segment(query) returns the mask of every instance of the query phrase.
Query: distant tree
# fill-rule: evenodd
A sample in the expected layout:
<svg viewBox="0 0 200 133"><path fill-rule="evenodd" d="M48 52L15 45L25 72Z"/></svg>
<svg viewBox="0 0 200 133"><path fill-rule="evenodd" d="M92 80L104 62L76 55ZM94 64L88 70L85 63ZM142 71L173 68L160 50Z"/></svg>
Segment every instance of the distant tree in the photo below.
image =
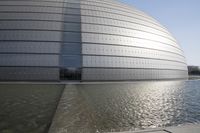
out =
<svg viewBox="0 0 200 133"><path fill-rule="evenodd" d="M188 74L191 75L200 75L200 67L198 66L188 66Z"/></svg>

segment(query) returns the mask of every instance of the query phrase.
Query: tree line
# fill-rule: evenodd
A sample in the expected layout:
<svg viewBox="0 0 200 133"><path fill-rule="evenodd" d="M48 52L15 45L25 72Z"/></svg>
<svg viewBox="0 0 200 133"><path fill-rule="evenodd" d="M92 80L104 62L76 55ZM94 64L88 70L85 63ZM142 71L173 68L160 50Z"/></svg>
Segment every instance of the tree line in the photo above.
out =
<svg viewBox="0 0 200 133"><path fill-rule="evenodd" d="M188 74L191 75L200 75L200 67L198 66L188 66Z"/></svg>

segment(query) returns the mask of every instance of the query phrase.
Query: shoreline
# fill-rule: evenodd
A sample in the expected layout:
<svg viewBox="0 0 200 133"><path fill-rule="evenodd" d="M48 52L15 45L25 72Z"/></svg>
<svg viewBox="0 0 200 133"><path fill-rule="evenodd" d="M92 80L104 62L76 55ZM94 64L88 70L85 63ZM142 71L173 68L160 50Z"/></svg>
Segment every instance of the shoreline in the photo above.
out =
<svg viewBox="0 0 200 133"><path fill-rule="evenodd" d="M175 126L162 128L148 129L141 130L137 131L133 131L117 132L106 132L109 133L199 133L200 129L200 124L188 124L190 125L179 126Z"/></svg>
<svg viewBox="0 0 200 133"><path fill-rule="evenodd" d="M200 80L200 75L189 75L188 79L191 80Z"/></svg>

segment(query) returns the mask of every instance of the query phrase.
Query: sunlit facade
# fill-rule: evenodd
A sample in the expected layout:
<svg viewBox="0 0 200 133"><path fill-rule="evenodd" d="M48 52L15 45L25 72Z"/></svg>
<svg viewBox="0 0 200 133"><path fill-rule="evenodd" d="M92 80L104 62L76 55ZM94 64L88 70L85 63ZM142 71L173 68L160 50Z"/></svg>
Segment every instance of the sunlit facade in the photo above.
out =
<svg viewBox="0 0 200 133"><path fill-rule="evenodd" d="M0 1L0 80L45 81L75 80L86 81L111 81L134 80L147 80L186 79L188 74L186 61L183 52L177 42L167 30L155 20L151 17L136 9L127 5L114 0L12 0L6 1Z"/></svg>

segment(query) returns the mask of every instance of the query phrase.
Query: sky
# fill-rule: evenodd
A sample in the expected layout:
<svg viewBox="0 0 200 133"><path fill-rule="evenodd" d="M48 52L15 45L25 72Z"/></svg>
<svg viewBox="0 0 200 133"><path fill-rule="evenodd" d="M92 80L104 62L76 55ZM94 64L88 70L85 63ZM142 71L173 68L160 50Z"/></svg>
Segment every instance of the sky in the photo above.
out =
<svg viewBox="0 0 200 133"><path fill-rule="evenodd" d="M164 26L168 29L168 31L172 33L173 37L175 37L179 44L182 48L185 54L187 61L188 65L196 65L200 66L200 0L122 0L120 1L130 4L128 5L132 5L138 9L143 11L154 18L158 21Z"/></svg>

